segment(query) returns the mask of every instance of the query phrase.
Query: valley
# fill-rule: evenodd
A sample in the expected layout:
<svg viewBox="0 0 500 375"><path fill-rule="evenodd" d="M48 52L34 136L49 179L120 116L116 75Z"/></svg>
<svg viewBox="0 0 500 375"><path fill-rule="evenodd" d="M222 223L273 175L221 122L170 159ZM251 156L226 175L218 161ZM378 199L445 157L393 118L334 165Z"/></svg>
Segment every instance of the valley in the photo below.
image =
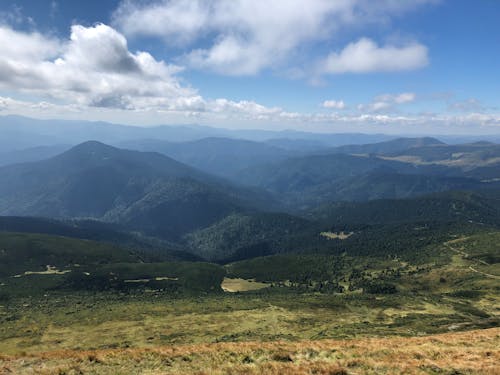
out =
<svg viewBox="0 0 500 375"><path fill-rule="evenodd" d="M273 143L215 138L184 143L140 142L126 144L149 151L126 150L91 140L47 159L0 167L0 352L0 369L17 373L128 373L136 371L130 355L153 373L200 373L200 369L214 366L214 373L231 373L220 361L244 373L301 373L315 367L318 373L370 373L407 371L368 343L380 342L392 357L413 358L409 368L415 373L466 371L470 373L494 373L500 315L500 203L495 146L488 144L449 145L431 138L409 138L375 144L344 146L292 154ZM226 168L223 161L242 147L248 154ZM413 159L421 150L437 149L430 162ZM468 359L453 361L432 357L432 350ZM477 341L471 350L462 343L469 331ZM449 156L467 155L465 163L448 163ZM356 347L369 347L373 353L360 359ZM474 355L485 356L478 371ZM182 155L182 163L166 155ZM420 352L418 344L435 348ZM474 157L484 161L474 168ZM226 153L218 155L221 143Z"/></svg>

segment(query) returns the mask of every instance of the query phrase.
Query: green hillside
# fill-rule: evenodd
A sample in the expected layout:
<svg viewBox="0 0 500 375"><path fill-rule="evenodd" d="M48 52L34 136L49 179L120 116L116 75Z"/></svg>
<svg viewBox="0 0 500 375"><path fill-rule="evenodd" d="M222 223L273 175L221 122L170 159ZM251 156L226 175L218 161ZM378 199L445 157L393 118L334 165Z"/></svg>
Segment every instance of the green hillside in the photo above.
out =
<svg viewBox="0 0 500 375"><path fill-rule="evenodd" d="M220 266L208 263L184 262L163 262L161 263L118 263L108 264L96 267L82 267L69 275L65 281L62 287L78 291L106 291L111 290L115 291L150 290L158 290L165 294L185 294L216 293L221 291L220 287L226 271Z"/></svg>
<svg viewBox="0 0 500 375"><path fill-rule="evenodd" d="M500 221L500 206L496 198L467 192L446 192L416 198L393 200L375 200L367 202L341 202L323 206L313 211L303 213L308 220L283 214L232 215L209 227L191 233L185 236L185 244L189 251L207 260L224 263L261 256L286 253L309 253L363 255L395 255L410 258L418 258L417 250L427 245L444 241L451 236L498 228ZM320 234L324 232L337 233L351 233L346 239L336 240Z"/></svg>
<svg viewBox="0 0 500 375"><path fill-rule="evenodd" d="M415 198L403 199L393 199L375 200L368 202L342 202L325 205L315 210L311 215L315 219L327 222L332 225L367 224L391 224L415 222L451 222L455 221L468 222L473 222L481 224L496 225L500 224L500 210L496 200L479 194L464 192L444 192L446 193L434 194Z"/></svg>
<svg viewBox="0 0 500 375"><path fill-rule="evenodd" d="M0 168L3 177L0 183L0 215L44 216L58 218L92 218L125 225L126 229L140 231L149 235L175 240L187 232L207 226L230 214L264 206L271 208L273 204L268 196L251 189L236 187L225 181L201 172L160 154L121 150L96 142L87 142L51 159L43 161Z"/></svg>
<svg viewBox="0 0 500 375"><path fill-rule="evenodd" d="M211 261L225 261L242 259L270 254L281 251L287 238L308 229L313 223L300 218L284 214L265 214L243 215L239 214L229 216L211 226L192 233L186 236L186 243L189 249L197 255Z"/></svg>
<svg viewBox="0 0 500 375"><path fill-rule="evenodd" d="M126 250L108 244L92 241L40 234L14 233L0 232L0 276L5 277L17 275L26 272L37 272L46 271L48 264L60 270L72 269L78 265L96 265L120 262L140 261L137 256Z"/></svg>
<svg viewBox="0 0 500 375"><path fill-rule="evenodd" d="M500 238L500 231L491 231L450 236L448 239L442 239L431 244L425 244L412 250L417 257L404 257L405 250L397 254L377 254L343 255L294 254L267 256L232 263L226 266L229 277L250 279L271 284L279 290L290 289L328 293L345 293L356 291L371 294L402 294L410 293L433 294L444 294L455 297L468 299L489 298L497 299L500 291L500 262L498 242Z"/></svg>
<svg viewBox="0 0 500 375"><path fill-rule="evenodd" d="M181 260L194 261L198 261L202 259L185 251L184 247L161 239L128 232L125 227L96 220L74 220L68 219L64 221L46 218L34 217L22 217L0 216L0 232L10 232L53 235L81 239L91 240L111 244L133 250L144 259L152 261L177 261Z"/></svg>
<svg viewBox="0 0 500 375"><path fill-rule="evenodd" d="M221 267L207 263L191 262L166 262L144 263L142 257L131 251L105 243L93 241L41 234L0 232L0 297L35 296L49 293L69 294L84 290L99 291L109 290L116 291L124 291L147 288L163 290L167 293L184 293L219 292L225 272Z"/></svg>

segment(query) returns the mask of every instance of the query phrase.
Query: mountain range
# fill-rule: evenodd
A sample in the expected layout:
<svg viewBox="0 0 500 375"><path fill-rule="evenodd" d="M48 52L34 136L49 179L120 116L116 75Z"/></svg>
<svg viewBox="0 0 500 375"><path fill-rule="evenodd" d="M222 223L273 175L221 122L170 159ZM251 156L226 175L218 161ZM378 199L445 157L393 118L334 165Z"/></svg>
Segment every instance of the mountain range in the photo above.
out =
<svg viewBox="0 0 500 375"><path fill-rule="evenodd" d="M60 120L42 120L12 115L0 116L0 131L2 135L0 142L0 150L5 151L19 150L42 146L50 146L58 144L76 145L89 140L94 140L109 144L117 145L121 142L143 140L164 140L172 142L184 142L213 137L221 137L233 139L243 139L255 141L268 141L279 144L284 142L288 148L296 149L309 148L313 145L323 147L333 147L341 145L356 143L371 143L390 139L396 137L380 134L365 134L353 133L331 134L302 132L291 130L279 131L257 130L235 130L196 125L172 125L144 127L138 126L130 126L103 122Z"/></svg>
<svg viewBox="0 0 500 375"><path fill-rule="evenodd" d="M261 206L273 207L266 193L258 193L251 189L236 186L216 177L206 174L160 154L122 150L93 141L81 144L55 157L37 162L5 166L0 169L0 214L5 215L24 215L60 218L91 218L119 224L127 228L169 239L179 238L183 233L206 226L232 213L245 211Z"/></svg>
<svg viewBox="0 0 500 375"><path fill-rule="evenodd" d="M500 180L499 145L485 142L449 145L432 137L385 139L377 143L331 146L335 142L308 138L272 138L261 140L236 139L221 136L177 141L159 138L126 138L160 130L156 129L127 129L123 138L115 137L112 146L96 141L87 141L72 147L65 143L13 151L4 151L0 169L0 230L68 236L73 238L103 241L134 249L157 259L204 260L224 262L294 251L340 251L337 245L318 235L324 231L349 230L369 226L362 235L367 244L379 243L381 233L389 233L396 228L403 233L418 223L440 223L432 230L445 233L458 226L472 227L485 226L496 227L499 207L497 203ZM364 248L358 236L343 242L345 248ZM28 131L32 124L20 121L22 131ZM106 133L106 127L95 126L101 136ZM408 241L418 240L409 234ZM86 124L74 125L82 130ZM80 137L76 131L73 141Z"/></svg>

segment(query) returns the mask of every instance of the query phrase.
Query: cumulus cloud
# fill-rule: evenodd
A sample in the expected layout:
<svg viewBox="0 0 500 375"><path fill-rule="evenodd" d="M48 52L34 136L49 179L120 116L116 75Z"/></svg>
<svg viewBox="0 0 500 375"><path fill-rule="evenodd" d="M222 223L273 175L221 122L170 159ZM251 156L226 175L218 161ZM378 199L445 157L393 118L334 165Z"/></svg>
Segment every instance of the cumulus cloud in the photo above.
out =
<svg viewBox="0 0 500 375"><path fill-rule="evenodd" d="M325 108L332 109L336 109L340 110L345 109L346 106L343 100L327 100L323 102L322 105Z"/></svg>
<svg viewBox="0 0 500 375"><path fill-rule="evenodd" d="M211 5L209 1L197 0L181 0L165 2L140 3L128 0L122 2L114 14L115 23L128 35L155 35L164 39L167 43L172 44L180 45L188 43L199 37L199 34L206 29L206 25L210 22L211 9Z"/></svg>
<svg viewBox="0 0 500 375"><path fill-rule="evenodd" d="M435 2L434 0L417 0L412 2L388 0L377 1L376 7L371 0L307 0L284 0L266 1L244 0L161 0L146 2L127 0L122 2L114 14L114 24L127 35L155 36L163 39L168 47L175 46L184 48L185 53L182 60L191 67L210 70L229 75L253 75L267 68L283 67L289 63L289 57L300 58L298 51L330 39L343 29L354 27L358 28L365 23L382 22L422 5ZM426 53L423 46L416 44L400 51L398 57L410 59L409 55ZM384 65L383 70L388 70L386 58L391 51L383 53L378 51L378 65Z"/></svg>
<svg viewBox="0 0 500 375"><path fill-rule="evenodd" d="M243 0L230 1L224 0L167 0L147 4L131 1L123 2L115 14L115 23L128 35L153 35L164 39L168 45L174 44L189 45L207 38L211 40L208 46L196 47L186 53L183 60L193 67L214 70L221 73L232 75L245 75L254 74L281 61L299 45L308 41L326 38L334 27L333 23L328 22L330 15L340 19L352 9L347 1L311 0L306 3L301 0L280 0L271 2Z"/></svg>
<svg viewBox="0 0 500 375"><path fill-rule="evenodd" d="M358 105L358 110L362 111L373 112L378 112L392 110L398 105L406 104L415 101L416 97L416 93L406 92L407 93L393 94L384 94L376 96L370 103L366 104L362 104Z"/></svg>
<svg viewBox="0 0 500 375"><path fill-rule="evenodd" d="M61 49L61 43L56 39L47 37L35 32L28 33L18 32L7 26L0 25L0 42L1 48L0 61L18 61L22 62L39 61L43 61L55 57Z"/></svg>
<svg viewBox="0 0 500 375"><path fill-rule="evenodd" d="M226 99L205 99L194 89L182 85L178 74L182 68L157 60L147 52L130 53L125 36L105 24L99 24L92 27L77 25L72 26L69 40L58 40L49 38L37 33L20 32L7 27L0 27L0 42L3 46L3 52L0 56L0 88L28 93L63 101L64 105L55 106L46 101L38 102L32 106L4 97L0 103L0 110L18 108L25 112L54 110L62 112L69 111L81 111L91 108L99 108L121 110L155 111L159 113L177 113L188 116L258 120L269 120L279 117L283 110L277 107L267 107L253 101L233 101Z"/></svg>
<svg viewBox="0 0 500 375"><path fill-rule="evenodd" d="M195 89L182 85L178 74L182 68L157 60L147 52L130 53L125 36L105 24L99 24L92 27L77 25L72 26L69 40L58 40L35 33L16 31L6 26L0 27L0 44L3 48L0 58L0 88L17 92L23 92L61 101L64 105L55 105L45 100L32 106L4 97L0 102L0 110L19 109L25 113L53 111L62 113L87 110L89 108L100 108L118 110L155 111L159 113L177 113L183 116L212 116L212 118L227 118L255 120L268 120L278 117L283 110L277 107L270 108L252 101L233 101L226 99L204 99Z"/></svg>
<svg viewBox="0 0 500 375"><path fill-rule="evenodd" d="M91 27L76 25L72 26L70 40L56 40L39 34L16 31L6 26L0 27L0 43L2 50L0 57L0 87L37 94L70 101L83 105L135 109L154 107L171 107L181 100L184 106L188 103L196 103L198 95L194 89L182 86L177 75L181 68L157 60L147 52L129 52L125 37L109 26L101 24Z"/></svg>
<svg viewBox="0 0 500 375"><path fill-rule="evenodd" d="M404 46L399 47L391 45L379 46L373 41L367 38L362 38L356 42L348 44L341 52L334 52L329 55L324 62L323 67L323 72L332 74L351 73L360 73L383 72L412 70L424 67L429 63L427 48L423 45L418 43L414 43Z"/></svg>
<svg viewBox="0 0 500 375"><path fill-rule="evenodd" d="M205 98L182 80L183 67L157 59L147 52L130 50L125 35L157 35L179 48L187 48L177 63L184 62L191 66L236 75L254 74L270 67L277 67L283 61L296 61L291 58L300 49L328 39L342 27L363 20L400 13L427 1L415 1L411 7L399 1L382 0L372 7L372 2L360 0L350 1L311 0L307 2L296 0L267 2L239 0L172 0L136 3L129 1L122 4L114 19L124 32L103 24L88 27L73 25L68 39L44 35L33 31L17 31L12 27L0 25L0 89L6 92L25 93L38 98L33 103L0 97L0 112L15 113L47 118L75 118L103 119L137 124L169 122L216 124L269 124L286 127L294 124L303 128L319 126L343 126L448 124L452 123L500 126L500 117L495 114L482 113L474 101L455 103L455 108L473 112L458 116L406 115L399 112L399 107L417 100L412 92L380 95L350 111L321 111L317 113L297 113L278 107L270 107L254 101ZM328 56L323 62L323 72L332 74L408 70L425 66L428 62L427 48L419 43L399 45L378 45L370 39L363 38ZM324 108L342 110L348 108L343 101L331 99L321 103ZM297 69L304 76L306 70Z"/></svg>

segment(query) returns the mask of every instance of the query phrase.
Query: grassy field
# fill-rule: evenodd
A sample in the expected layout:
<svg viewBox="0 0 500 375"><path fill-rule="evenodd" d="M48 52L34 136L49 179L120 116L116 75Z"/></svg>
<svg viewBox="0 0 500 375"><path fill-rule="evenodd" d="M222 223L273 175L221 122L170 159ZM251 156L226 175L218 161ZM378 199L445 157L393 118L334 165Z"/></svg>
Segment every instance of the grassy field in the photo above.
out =
<svg viewBox="0 0 500 375"><path fill-rule="evenodd" d="M50 350L83 350L137 347L153 347L171 344L286 340L290 341L341 338L393 336L413 336L481 328L498 327L498 298L488 294L480 294L464 298L462 294L430 295L399 294L395 295L371 295L356 293L336 295L275 290L267 288L259 291L174 298L159 292L118 294L114 292L91 294L51 295L29 299L17 299L0 307L0 353L8 354L33 353Z"/></svg>
<svg viewBox="0 0 500 375"><path fill-rule="evenodd" d="M375 257L319 254L287 254L262 257L222 266L208 263L177 262L155 263L130 262L130 254L111 248L102 248L103 254L110 254L109 263L96 264L92 252L76 262L63 245L84 246L83 242L55 242L62 250L45 249L39 237L4 237L15 243L35 242L34 251L22 253L27 260L24 267L4 267L0 285L0 373L125 374L188 373L277 373L357 374L366 373L495 373L500 320L500 268L497 245L500 241L500 232L471 236L458 236L440 244L420 248L418 263L394 256ZM2 257L15 263L15 248L6 240ZM39 250L43 256L41 262L34 257ZM427 335L445 334L436 338Z"/></svg>
<svg viewBox="0 0 500 375"><path fill-rule="evenodd" d="M316 374L333 375L356 374L474 374L491 375L498 374L500 370L500 329L484 330L419 337L364 338L347 340L325 340L290 342L254 342L164 346L152 348L132 349L114 349L83 351L64 350L47 352L34 355L0 356L0 373L31 374L98 374L102 375L135 374L272 374L280 375L295 374Z"/></svg>

